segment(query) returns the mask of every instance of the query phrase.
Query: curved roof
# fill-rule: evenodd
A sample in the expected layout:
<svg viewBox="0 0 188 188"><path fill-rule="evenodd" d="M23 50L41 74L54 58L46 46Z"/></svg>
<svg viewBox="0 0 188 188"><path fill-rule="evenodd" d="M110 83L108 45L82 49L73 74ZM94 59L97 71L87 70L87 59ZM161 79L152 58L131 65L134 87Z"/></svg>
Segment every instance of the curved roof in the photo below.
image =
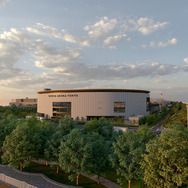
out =
<svg viewBox="0 0 188 188"><path fill-rule="evenodd" d="M86 92L127 92L142 93L149 93L151 92L146 90L142 90L126 89L69 89L67 90L51 90L43 91L39 91L38 94L54 93L71 93Z"/></svg>

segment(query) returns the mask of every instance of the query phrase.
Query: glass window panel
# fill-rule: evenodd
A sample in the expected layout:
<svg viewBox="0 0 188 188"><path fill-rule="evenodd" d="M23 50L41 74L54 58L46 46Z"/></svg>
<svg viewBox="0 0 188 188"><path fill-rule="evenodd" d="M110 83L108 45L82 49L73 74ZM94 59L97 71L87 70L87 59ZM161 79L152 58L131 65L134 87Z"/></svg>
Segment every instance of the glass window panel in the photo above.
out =
<svg viewBox="0 0 188 188"><path fill-rule="evenodd" d="M125 102L114 102L114 112L117 113L124 113L125 111Z"/></svg>

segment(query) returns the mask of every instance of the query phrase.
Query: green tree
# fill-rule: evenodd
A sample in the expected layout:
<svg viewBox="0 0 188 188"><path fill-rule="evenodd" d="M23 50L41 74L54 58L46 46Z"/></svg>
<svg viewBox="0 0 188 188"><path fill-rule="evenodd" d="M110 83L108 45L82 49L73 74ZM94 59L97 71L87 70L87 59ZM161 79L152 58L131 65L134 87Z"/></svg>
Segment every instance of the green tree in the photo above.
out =
<svg viewBox="0 0 188 188"><path fill-rule="evenodd" d="M132 178L133 179L137 180L141 180L143 178L142 173L140 166L140 162L142 159L142 154L144 154L145 153L146 145L145 145L149 140L153 138L152 134L146 126L142 126L137 132L131 131L125 132L117 138L115 143L114 141L113 145L114 153L110 158L112 165L116 170L118 177L119 175L118 181L121 185L122 184L127 181L128 181L130 187Z"/></svg>
<svg viewBox="0 0 188 188"><path fill-rule="evenodd" d="M83 135L79 129L73 129L70 134L66 136L66 139L62 142L61 142L59 158L59 164L62 169L67 173L71 173L73 174L69 176L69 178L72 182L76 177L76 183L78 186L79 181L79 177L82 172L85 172L87 164L86 162L88 157L88 153L90 149L88 144L86 144L86 140L84 135Z"/></svg>
<svg viewBox="0 0 188 188"><path fill-rule="evenodd" d="M89 174L96 174L98 177L98 185L100 182L100 177L101 175L105 175L110 169L109 155L110 155L112 151L102 136L101 136L97 133L91 133L87 135L87 144L89 144L89 148L90 148L89 152L86 154L88 154L86 170Z"/></svg>
<svg viewBox="0 0 188 188"><path fill-rule="evenodd" d="M12 114L8 115L5 119L4 117L0 122L0 148L2 148L3 144L4 140L5 142L5 137L11 134L12 131L16 128L18 121L18 119L13 115Z"/></svg>
<svg viewBox="0 0 188 188"><path fill-rule="evenodd" d="M41 146L41 142L40 135L41 134L40 127L38 124L38 120L35 119L35 118L31 118L26 121L22 121L12 132L9 136L7 136L3 144L3 148L5 152L4 152L2 157L3 161L4 162L9 164L9 166L17 167L17 169L20 165L20 169L22 172L22 168L26 167L29 163L31 158L37 158L39 155L39 151Z"/></svg>
<svg viewBox="0 0 188 188"><path fill-rule="evenodd" d="M48 165L48 162L49 158L47 154L46 156L45 149L46 151L49 147L49 143L48 145L49 140L51 140L56 129L54 125L49 121L43 120L44 121L40 121L41 135L40 135L42 143L41 141L41 145L40 151L39 155L40 153L40 158L44 159L45 161L46 159L46 165Z"/></svg>
<svg viewBox="0 0 188 188"><path fill-rule="evenodd" d="M144 159L142 163L142 168L144 171L144 180L148 187L158 188L159 187L179 187L183 185L188 185L188 133L188 129L181 126L177 126L166 132L162 132L161 135L154 140L151 140L146 146L146 150L148 153L144 155Z"/></svg>
<svg viewBox="0 0 188 188"><path fill-rule="evenodd" d="M109 141L113 141L115 138L116 133L115 132L113 126L110 122L110 121L103 117L99 119L100 120L95 119L88 121L84 126L83 132L86 134L88 133L95 132L104 137L105 140Z"/></svg>
<svg viewBox="0 0 188 188"><path fill-rule="evenodd" d="M70 133L71 131L72 130L77 127L77 122L74 122L70 117L66 116L65 115L64 119L63 119L59 121L59 125L55 128L54 126L54 132L51 137L51 138L47 140L46 146L44 150L45 150L45 155L46 159L52 162L56 162L57 164L57 174L59 171L59 167L58 162L60 150L59 148L61 144L61 141L63 141L64 136Z"/></svg>

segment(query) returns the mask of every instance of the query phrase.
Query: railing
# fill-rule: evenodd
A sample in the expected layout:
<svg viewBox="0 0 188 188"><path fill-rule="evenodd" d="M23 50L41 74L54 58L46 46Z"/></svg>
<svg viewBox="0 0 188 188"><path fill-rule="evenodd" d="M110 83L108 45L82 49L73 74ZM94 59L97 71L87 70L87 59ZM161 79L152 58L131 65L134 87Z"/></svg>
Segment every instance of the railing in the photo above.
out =
<svg viewBox="0 0 188 188"><path fill-rule="evenodd" d="M27 183L23 181L18 180L11 177L5 175L1 173L0 174L0 180L16 187L21 188L38 188L34 186Z"/></svg>

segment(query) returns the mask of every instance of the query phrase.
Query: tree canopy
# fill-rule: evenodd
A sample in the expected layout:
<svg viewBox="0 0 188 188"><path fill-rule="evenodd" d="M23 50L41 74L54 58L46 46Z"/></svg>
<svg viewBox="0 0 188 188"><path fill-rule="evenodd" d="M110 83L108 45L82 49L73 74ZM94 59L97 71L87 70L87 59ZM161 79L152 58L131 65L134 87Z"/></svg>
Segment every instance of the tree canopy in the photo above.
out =
<svg viewBox="0 0 188 188"><path fill-rule="evenodd" d="M20 170L25 167L29 164L31 158L38 158L41 145L40 132L41 134L39 123L38 125L38 120L35 119L35 118L31 118L26 121L24 121L20 122L19 126L17 126L15 130L13 130L11 134L7 136L3 144L3 148L5 152L4 152L2 157L3 161L8 163L10 165L8 166L18 167L20 164Z"/></svg>
<svg viewBox="0 0 188 188"><path fill-rule="evenodd" d="M177 126L166 132L162 132L161 135L154 140L149 141L146 147L147 154L144 154L144 159L142 163L142 167L144 176L144 180L147 185L152 188L163 187L178 187L184 185L188 185L188 129L181 126Z"/></svg>
<svg viewBox="0 0 188 188"><path fill-rule="evenodd" d="M140 166L140 162L142 159L142 155L143 153L144 155L146 146L145 145L149 140L153 138L152 134L146 126L142 126L138 131L139 132L129 131L125 132L116 139L116 142L113 143L113 149L114 151L110 158L112 165L116 170L118 177L119 175L118 181L121 185L122 184L127 181L128 181L130 188L131 180L133 179L137 180L141 180L143 178L142 173Z"/></svg>
<svg viewBox="0 0 188 188"><path fill-rule="evenodd" d="M86 142L85 138L79 129L73 129L70 134L67 135L65 140L62 142L61 142L59 158L59 164L62 169L66 172L69 173L73 173L69 177L70 180L75 180L73 179L77 178L77 186L80 174L86 170L86 162L88 157L87 152L89 152L89 148Z"/></svg>

